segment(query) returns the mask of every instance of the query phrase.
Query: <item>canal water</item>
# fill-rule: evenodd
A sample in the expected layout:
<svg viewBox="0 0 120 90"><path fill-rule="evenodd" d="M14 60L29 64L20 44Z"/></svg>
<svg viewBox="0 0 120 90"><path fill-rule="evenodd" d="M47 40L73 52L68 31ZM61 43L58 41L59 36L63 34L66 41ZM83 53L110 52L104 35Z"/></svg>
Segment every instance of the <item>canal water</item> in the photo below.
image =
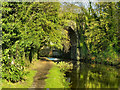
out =
<svg viewBox="0 0 120 90"><path fill-rule="evenodd" d="M104 65L98 64L92 64L80 62L75 65L74 66L74 70L73 68L72 72L67 73L66 76L68 79L68 80L71 84L71 88L119 88L120 90L120 69L117 69L116 67Z"/></svg>

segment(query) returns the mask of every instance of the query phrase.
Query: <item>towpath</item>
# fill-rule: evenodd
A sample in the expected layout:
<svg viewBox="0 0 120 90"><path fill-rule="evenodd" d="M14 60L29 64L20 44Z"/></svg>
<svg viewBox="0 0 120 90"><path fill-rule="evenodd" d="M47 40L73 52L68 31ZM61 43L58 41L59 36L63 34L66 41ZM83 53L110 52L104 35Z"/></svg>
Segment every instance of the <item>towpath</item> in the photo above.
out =
<svg viewBox="0 0 120 90"><path fill-rule="evenodd" d="M34 76L34 80L32 85L31 88L44 88L45 86L45 80L47 77L46 76L49 72L49 71L53 65L54 63L52 61L48 61L40 60L39 61L35 61L34 64L33 68L34 67L33 69L37 71L36 75Z"/></svg>

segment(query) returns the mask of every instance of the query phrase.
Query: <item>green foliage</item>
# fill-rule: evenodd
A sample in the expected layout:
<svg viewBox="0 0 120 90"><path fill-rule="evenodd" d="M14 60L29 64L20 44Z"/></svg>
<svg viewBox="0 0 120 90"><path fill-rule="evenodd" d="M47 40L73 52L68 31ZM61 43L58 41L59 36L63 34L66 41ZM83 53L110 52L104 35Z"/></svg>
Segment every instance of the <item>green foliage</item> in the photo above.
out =
<svg viewBox="0 0 120 90"><path fill-rule="evenodd" d="M24 82L23 80L20 82L14 83L6 81L8 80L2 79L2 88L26 88L26 89L27 90L28 87L29 89L30 88L33 82L33 78L35 75L37 71L32 70L31 69L29 73L27 73L27 75L25 77L26 80Z"/></svg>
<svg viewBox="0 0 120 90"><path fill-rule="evenodd" d="M32 58L36 56L36 52L37 53L39 58L39 52L41 49L42 48L46 46L53 47L57 47L55 48L61 49L63 48L62 43L63 43L62 40L63 39L67 38L63 32L62 34L62 30L63 28L58 24L59 22L58 11L59 13L60 3L58 2L54 3L50 2L42 3L44 2L3 2L2 5L2 49L2 65L3 71L2 69L3 74L2 77L6 79L11 81L16 82L23 79L23 77L25 74L24 69L25 65L25 61L24 59L29 57L30 61L31 62L32 62Z"/></svg>
<svg viewBox="0 0 120 90"><path fill-rule="evenodd" d="M82 13L78 14L78 16L76 20L77 27L78 41L78 48L80 53L80 57L81 59L85 59L86 58L88 54L88 50L87 43L85 41L86 37L85 39L86 36L85 35L86 26L85 13Z"/></svg>
<svg viewBox="0 0 120 90"><path fill-rule="evenodd" d="M23 60L21 59L23 58L18 58L14 59L12 55L12 57L8 56L8 54L9 50L7 49L3 52L4 54L3 58L2 56L2 62L1 60L2 64L2 70L3 74L2 72L2 78L4 78L8 80L9 81L13 82L17 82L24 79L24 75L26 74L24 71L25 64Z"/></svg>
<svg viewBox="0 0 120 90"><path fill-rule="evenodd" d="M23 70L19 69L18 68L18 67L11 65L11 67L7 67L7 69L3 70L2 77L3 75L3 78L7 79L9 81L10 80L12 82L17 82L23 79L25 78L23 78L25 74ZM9 73L7 72L4 71L9 71ZM20 68L20 67L19 66L19 68Z"/></svg>
<svg viewBox="0 0 120 90"><path fill-rule="evenodd" d="M96 60L99 59L97 60L101 59L99 60L107 64L118 64L119 63L118 59L119 61L118 54L112 47L110 48L109 46L106 51L100 52L100 53L95 56L97 56Z"/></svg>
<svg viewBox="0 0 120 90"><path fill-rule="evenodd" d="M67 52L70 46L70 41L68 36L68 32L64 32L67 26L71 26L72 27L69 23L71 21L76 23L77 28L75 27L76 29L78 41L78 45L80 56L80 57L84 58L88 56L89 55L102 58L114 60L117 59L117 52L120 50L119 45L119 27L118 29L119 23L119 11L120 5L119 7L119 2L115 3L114 2L98 3L94 4L96 8L93 8L90 2L89 7L87 10L81 3L77 3L81 6L76 6L75 4L65 3L62 5L58 2L44 2L46 3L40 2L3 2L2 5L2 69L3 75L2 77L14 82L16 82L22 79L24 79L23 78L25 74L24 70L25 64L25 58L29 58L31 63L34 56L35 58L37 53L37 57L38 59L40 54L40 50L47 46L51 48L57 48L62 50L64 45L64 47L68 47L66 49ZM63 70L63 72L67 64L63 63Z"/></svg>
<svg viewBox="0 0 120 90"><path fill-rule="evenodd" d="M119 23L118 20L118 16L119 16L117 12L119 12L118 6L119 7L118 3L110 2L102 3L102 2L94 4L90 2L89 5L89 9L88 7L89 13L84 7L80 7L82 8L82 12L79 14L78 15L77 22L76 20L77 25L78 35L78 45L80 49L80 53L81 53L80 57L87 57L88 54L89 54L90 55L94 55L100 58L99 55L103 57L105 53L105 57L111 58L110 55L112 55L112 59L110 60L114 60L118 58L117 57L118 53L115 53L119 51L118 45L119 43L118 33L119 31L118 27ZM94 6L95 8L92 7L92 4L93 4ZM87 51L89 53L87 54ZM113 55L111 54L114 53Z"/></svg>
<svg viewBox="0 0 120 90"><path fill-rule="evenodd" d="M62 61L57 64L57 65L60 69L62 72L66 72L72 69L73 69L73 64L69 62L67 62Z"/></svg>

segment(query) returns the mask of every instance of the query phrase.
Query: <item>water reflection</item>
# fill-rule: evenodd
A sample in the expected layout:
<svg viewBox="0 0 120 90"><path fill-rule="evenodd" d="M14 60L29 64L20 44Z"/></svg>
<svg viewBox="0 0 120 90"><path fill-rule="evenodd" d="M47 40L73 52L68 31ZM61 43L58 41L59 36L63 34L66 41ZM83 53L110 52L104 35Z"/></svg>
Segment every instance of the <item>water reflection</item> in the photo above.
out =
<svg viewBox="0 0 120 90"><path fill-rule="evenodd" d="M78 64L74 66L76 66L71 73L67 74L68 75L67 77L71 80L69 80L71 83L71 88L117 88L119 87L120 89L120 70L115 68L116 67L107 66L99 64L88 64L81 62Z"/></svg>

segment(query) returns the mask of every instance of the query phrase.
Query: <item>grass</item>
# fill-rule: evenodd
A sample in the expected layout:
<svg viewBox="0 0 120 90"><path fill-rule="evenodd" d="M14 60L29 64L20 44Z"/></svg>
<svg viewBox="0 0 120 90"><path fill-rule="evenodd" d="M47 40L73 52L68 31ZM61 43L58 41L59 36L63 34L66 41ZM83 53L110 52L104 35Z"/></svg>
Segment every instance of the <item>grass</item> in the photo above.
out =
<svg viewBox="0 0 120 90"><path fill-rule="evenodd" d="M0 77L0 90L2 89L2 79Z"/></svg>
<svg viewBox="0 0 120 90"><path fill-rule="evenodd" d="M45 88L69 88L69 84L71 84L65 80L67 79L63 76L66 75L62 72L60 72L60 68L58 66L54 65L50 70L48 75L46 76L48 77L45 81L46 83Z"/></svg>
<svg viewBox="0 0 120 90"><path fill-rule="evenodd" d="M1 79L2 75L2 71L1 73L2 67L0 65L0 90L1 90L2 86L2 77Z"/></svg>

